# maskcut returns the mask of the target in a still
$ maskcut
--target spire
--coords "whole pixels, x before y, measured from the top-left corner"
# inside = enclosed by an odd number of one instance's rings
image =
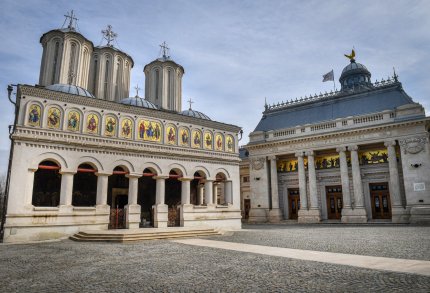
[[[68,11],[67,14],[63,16],[65,16],[65,20],[62,27],[63,28],[65,23],[69,20],[68,29],[69,29],[73,31],[77,30],[75,29],[77,22],[78,18],[76,18],[76,15],[75,15],[73,10],[71,10],[70,13]]]
[[[107,40],[107,46],[112,47],[113,47],[113,44],[111,44],[115,39],[118,36],[117,33],[116,33],[112,31],[112,27],[111,25],[107,25],[107,29],[101,31],[102,34],[104,39]]]
[[[265,105],[264,105],[266,112],[268,109],[267,99],[265,96]]]
[[[166,45],[168,44],[164,41],[161,45],[159,45],[161,49],[160,53],[161,53],[163,58],[166,59],[170,59],[169,50],[171,49]]]

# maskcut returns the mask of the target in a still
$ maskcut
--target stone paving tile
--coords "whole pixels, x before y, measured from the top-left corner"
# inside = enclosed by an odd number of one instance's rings
[[[235,232],[233,236],[229,235],[220,237],[205,237],[209,239],[227,241],[268,246],[321,251],[397,258],[424,260],[430,260],[430,227],[426,226],[392,225],[365,225],[361,226],[355,225],[351,226],[337,225],[283,225],[258,224],[254,225],[243,225],[244,231]]]
[[[132,244],[80,243],[68,241],[22,245],[0,245],[0,292],[189,292],[430,292],[430,278],[411,274],[402,274],[290,259],[201,247],[195,247],[171,242],[166,240],[142,242]]]

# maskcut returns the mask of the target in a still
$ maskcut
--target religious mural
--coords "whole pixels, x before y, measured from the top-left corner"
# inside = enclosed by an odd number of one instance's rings
[[[290,159],[282,159],[277,162],[277,168],[278,172],[294,172],[298,171],[298,159],[296,158],[292,158]],[[305,156],[304,160],[305,170],[307,170],[308,164],[307,158]]]
[[[52,107],[48,109],[47,126],[47,127],[51,128],[58,129],[60,128],[61,120],[61,112],[59,108],[55,107]]]
[[[105,121],[105,135],[108,136],[115,136],[116,134],[116,126],[117,122],[116,118],[111,116],[107,116],[106,120]]]
[[[202,146],[202,135],[200,131],[198,130],[193,130],[192,133],[192,147],[195,148],[201,148]]]
[[[121,137],[125,138],[130,139],[132,138],[133,128],[133,123],[130,119],[126,118],[127,119],[123,119],[121,123]]]
[[[28,120],[28,124],[32,126],[40,126],[41,112],[41,107],[38,105],[35,104],[31,105],[29,109]]]
[[[387,149],[380,149],[360,151],[359,150],[358,156],[359,154],[359,160],[361,165],[373,164],[386,163],[388,162],[388,154]]]
[[[210,132],[205,132],[204,135],[204,148],[207,149],[212,149],[213,136],[212,135]]]
[[[234,152],[234,141],[232,136],[231,135],[227,135],[226,144],[226,150],[229,152]]]
[[[179,139],[181,147],[182,146],[187,146],[189,145],[190,135],[189,130],[185,128],[180,128],[180,139]]]
[[[224,150],[223,149],[223,136],[220,134],[216,134],[215,137],[215,150],[220,151]]]
[[[176,145],[176,127],[172,125],[168,125],[166,128],[166,140],[168,144]]]
[[[145,120],[143,120],[143,119],[139,121],[138,126],[139,139],[142,139],[148,141],[161,142],[162,134],[162,130],[161,123],[153,121]]]
[[[98,132],[99,118],[96,114],[90,114],[87,116],[86,127],[86,132],[89,133],[96,133]]]
[[[73,131],[79,131],[80,127],[80,113],[76,111],[71,111],[68,113],[67,128],[68,130]]]

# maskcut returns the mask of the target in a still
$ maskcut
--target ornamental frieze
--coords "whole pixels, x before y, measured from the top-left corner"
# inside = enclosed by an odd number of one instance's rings
[[[421,137],[416,137],[400,140],[399,141],[400,146],[404,149],[403,150],[404,154],[410,153],[411,154],[417,154],[424,150],[425,153],[425,144],[428,143],[428,138],[425,136],[419,136]]]
[[[251,160],[251,165],[253,170],[260,170],[264,168],[265,158],[263,157],[259,157],[261,158],[255,158]]]

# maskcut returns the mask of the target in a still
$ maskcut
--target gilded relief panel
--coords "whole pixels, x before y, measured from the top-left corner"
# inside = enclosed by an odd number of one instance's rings
[[[48,109],[47,126],[49,128],[58,129],[60,128],[61,120],[61,112],[59,108],[55,107],[52,107]]]
[[[282,159],[278,160],[277,165],[278,172],[294,172],[298,171],[298,159],[296,158],[292,158],[290,159]],[[307,158],[304,158],[304,163],[306,171],[307,169],[308,163]]]
[[[232,136],[231,135],[227,135],[226,142],[226,150],[229,152],[234,152],[234,140]]]
[[[99,119],[98,115],[91,113],[89,115],[88,113],[86,124],[86,132],[89,133],[94,134],[98,133]]]
[[[223,149],[223,136],[221,134],[217,133],[215,136],[215,150],[220,151],[224,150]]]
[[[172,125],[168,125],[166,128],[166,138],[167,144],[174,145],[176,145],[177,134],[176,133],[176,127]]]
[[[133,123],[131,119],[126,118],[121,121],[121,137],[123,138],[130,139],[132,138],[133,128]]]
[[[29,107],[28,116],[28,125],[35,126],[40,126],[41,112],[41,108],[39,105],[35,104],[34,104]]]
[[[190,141],[190,134],[188,129],[186,128],[180,128],[180,132],[179,130],[180,136],[179,141],[181,146],[188,146]]]
[[[202,148],[202,135],[201,131],[197,130],[193,130],[192,133],[192,147],[195,148]]]
[[[359,160],[361,165],[373,164],[386,163],[388,162],[388,154],[387,149],[381,148],[382,149],[369,150],[359,151],[358,156],[359,154]]]
[[[210,149],[210,151],[213,147],[212,146],[213,141],[213,137],[212,133],[211,133],[207,131],[204,134],[204,148],[206,149]]]
[[[142,139],[146,141],[161,142],[162,134],[162,128],[161,123],[155,121],[145,120],[141,119],[138,124],[139,129],[138,134],[139,132],[139,139]]]
[[[80,129],[80,121],[81,117],[79,112],[73,110],[68,113],[67,122],[67,129],[71,131],[79,131]]]
[[[105,122],[105,132],[104,132],[106,136],[115,136],[116,134],[116,130],[117,120],[115,117],[111,116],[107,116]]]

